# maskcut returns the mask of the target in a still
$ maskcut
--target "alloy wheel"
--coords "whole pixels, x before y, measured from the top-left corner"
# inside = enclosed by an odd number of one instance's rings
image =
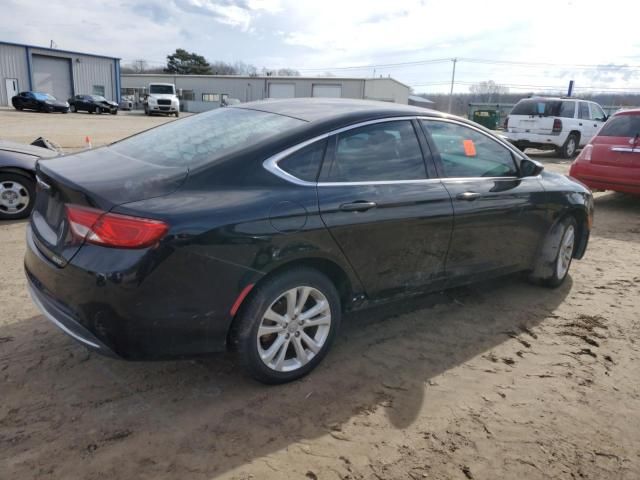
[[[296,370],[304,366],[318,354],[326,343],[331,327],[332,316],[329,302],[325,295],[317,289],[309,286],[299,286],[283,292],[267,309],[259,325],[256,339],[259,356],[263,363],[271,369],[280,372],[288,372]]]
[[[16,215],[24,211],[28,207],[30,200],[30,194],[26,187],[18,182],[11,180],[7,180],[3,181],[0,181],[0,212],[12,215]]]
[[[575,230],[573,225],[569,225],[565,231],[561,241],[556,268],[557,277],[561,279],[567,274],[573,254],[575,238]]]

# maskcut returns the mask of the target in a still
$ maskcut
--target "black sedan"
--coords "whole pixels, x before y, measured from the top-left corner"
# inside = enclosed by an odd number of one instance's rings
[[[85,111],[89,113],[95,113],[99,114],[103,113],[118,114],[118,102],[108,101],[105,97],[98,95],[76,95],[69,99],[70,109],[73,112]]]
[[[17,110],[24,110],[22,109],[33,110],[49,113],[54,112],[69,113],[69,104],[66,102],[57,100],[54,96],[47,93],[25,91],[27,92],[22,92],[12,98],[12,105]]]
[[[27,234],[26,273],[31,296],[46,316],[78,341],[102,353],[132,359],[195,355],[230,349],[236,350],[249,373],[268,384],[290,381],[311,371],[323,359],[336,335],[343,312],[376,303],[521,271],[529,272],[533,281],[555,288],[565,280],[572,259],[584,256],[591,227],[594,199],[587,188],[565,176],[543,171],[542,166],[477,124],[433,111],[386,103],[331,99],[301,99],[247,103],[208,112],[147,131],[103,148],[39,163],[38,196]]]
[[[0,140],[0,220],[7,220],[25,218],[31,213],[35,199],[35,178],[36,164],[39,159],[57,157],[59,153],[50,149]]]

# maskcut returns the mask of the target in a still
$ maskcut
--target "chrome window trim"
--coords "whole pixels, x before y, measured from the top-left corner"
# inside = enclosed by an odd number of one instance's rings
[[[640,153],[640,147],[634,147],[636,148],[628,147],[611,147],[611,151],[619,152],[632,153]]]
[[[280,168],[278,162],[288,156],[314,143],[328,138],[334,135],[357,128],[373,124],[397,121],[408,121],[417,120],[440,121],[457,124],[474,130],[506,148],[520,160],[524,158],[522,153],[508,143],[499,138],[492,138],[484,131],[472,125],[451,118],[414,115],[414,116],[389,117],[381,119],[371,120],[339,128],[304,141],[286,149],[270,157],[263,161],[263,167],[269,172],[286,181],[300,186],[313,187],[357,186],[378,185],[415,184],[424,184],[448,182],[457,182],[487,180],[510,180],[523,179],[523,177],[460,177],[456,178],[448,177],[442,177],[407,180],[372,181],[342,182],[312,182],[300,179]]]

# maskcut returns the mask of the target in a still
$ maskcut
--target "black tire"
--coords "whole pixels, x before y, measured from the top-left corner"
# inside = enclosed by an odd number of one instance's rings
[[[118,109],[114,110],[110,112],[112,115],[116,115],[118,114],[118,110],[116,110]]]
[[[2,199],[0,199],[0,220],[8,220],[25,218],[29,216],[34,205],[35,199],[35,181],[29,177],[12,173],[4,172],[0,171],[0,196],[5,185],[11,183],[18,184],[25,189],[29,196],[29,200],[25,208],[16,213],[10,213],[7,208],[3,203]]]
[[[73,113],[77,113],[77,107],[73,103],[70,107],[71,112]]]
[[[246,372],[255,379],[265,384],[279,384],[293,381],[306,375],[318,365],[327,353],[339,329],[341,318],[341,308],[339,295],[333,283],[325,275],[314,269],[302,267],[284,271],[266,279],[253,290],[242,306],[235,319],[232,327],[231,340],[239,355],[240,360]],[[267,365],[260,356],[258,344],[258,330],[263,322],[265,313],[272,307],[276,308],[283,299],[283,294],[291,289],[309,287],[321,293],[328,302],[330,317],[329,331],[317,353],[305,364],[290,371],[279,371]],[[308,332],[312,335],[316,335],[320,327],[297,327],[297,316],[283,328],[281,334],[286,336],[286,348],[283,357],[289,359],[291,354],[298,359],[294,339],[301,346],[303,338],[299,336],[299,332],[291,333],[290,328],[300,329],[303,335]],[[273,333],[273,342],[270,346],[276,343],[280,334]],[[283,350],[278,347],[275,357]],[[261,339],[269,336],[264,334]]]
[[[558,153],[561,158],[568,159],[572,158],[576,154],[579,144],[579,138],[577,134],[571,133],[567,138],[565,142],[562,147],[557,150]]]
[[[569,271],[576,245],[578,229],[576,219],[572,216],[567,216],[559,222],[558,226],[550,233],[548,238],[545,243],[545,248],[551,248],[546,253],[543,248],[541,255],[547,255],[551,252],[551,262],[543,258],[538,260],[540,264],[547,264],[544,270],[545,274],[530,277],[531,282],[550,288],[558,288],[565,280]],[[572,232],[573,239],[570,249],[565,244],[568,236]],[[558,263],[563,262],[563,253],[564,255],[564,264],[567,268],[560,268]],[[562,248],[564,244],[566,248]]]

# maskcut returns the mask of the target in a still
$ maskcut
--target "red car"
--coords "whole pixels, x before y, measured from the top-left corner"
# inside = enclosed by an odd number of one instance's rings
[[[569,174],[594,190],[612,190],[636,195],[640,195],[640,109],[633,109],[619,112],[612,116],[584,149],[572,164]]]

